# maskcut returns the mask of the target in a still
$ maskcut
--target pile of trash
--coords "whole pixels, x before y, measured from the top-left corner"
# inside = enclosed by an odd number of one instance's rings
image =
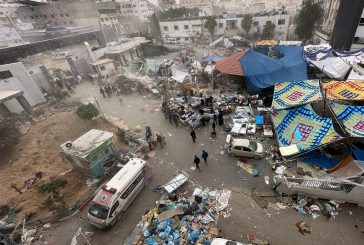
[[[141,233],[134,240],[133,244],[145,244],[149,245],[168,244],[172,244],[176,245],[183,244],[194,244],[198,243],[206,245],[210,244],[213,238],[217,237],[219,233],[218,222],[219,216],[228,217],[230,210],[229,202],[231,195],[231,191],[226,189],[222,190],[215,190],[196,188],[191,197],[187,198],[174,194],[170,194],[167,198],[163,197],[157,203],[156,207],[148,211],[143,217],[139,226],[142,226]]]

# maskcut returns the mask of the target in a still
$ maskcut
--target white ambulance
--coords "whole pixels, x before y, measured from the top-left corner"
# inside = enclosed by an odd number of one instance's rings
[[[118,221],[131,203],[144,187],[151,176],[151,169],[145,160],[135,158],[131,158],[125,166],[106,184],[102,186],[102,187],[93,200],[88,210],[88,218],[90,223],[94,226],[100,228],[104,228],[112,226]]]

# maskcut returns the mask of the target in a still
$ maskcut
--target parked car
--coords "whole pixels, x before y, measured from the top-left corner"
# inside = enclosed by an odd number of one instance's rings
[[[65,27],[61,26],[59,27],[50,27],[46,29],[46,35],[55,37],[60,36],[67,35],[71,33],[71,31]]]
[[[230,141],[228,150],[228,154],[233,157],[238,156],[247,157],[251,158],[258,159],[262,158],[264,155],[263,145],[260,143],[254,142],[247,139],[235,139],[230,136]]]
[[[233,128],[234,124],[232,117],[229,115],[227,115],[223,117],[223,121],[224,129],[225,131],[229,131]]]
[[[236,241],[229,240],[221,238],[214,238],[211,243],[211,245],[247,245]]]

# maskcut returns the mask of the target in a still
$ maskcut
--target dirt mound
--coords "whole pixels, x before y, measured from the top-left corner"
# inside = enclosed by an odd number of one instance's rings
[[[89,177],[79,170],[73,169],[72,165],[67,162],[63,162],[59,155],[60,145],[69,140],[74,140],[91,129],[98,129],[110,131],[114,131],[114,127],[101,118],[91,121],[85,121],[77,117],[74,111],[58,112],[43,119],[30,127],[27,133],[20,138],[18,143],[1,151],[0,168],[0,204],[10,204],[11,207],[21,208],[22,210],[16,217],[21,217],[27,214],[34,213],[31,218],[38,218],[50,214],[46,209],[42,208],[42,204],[49,195],[38,193],[36,186],[47,181],[51,178],[60,176],[68,181],[66,187],[61,190],[67,205],[71,205],[82,195],[89,189],[85,182]],[[24,181],[33,177],[38,172],[43,172],[43,177],[35,185],[28,189],[25,188]],[[24,194],[20,194],[10,187],[12,184],[19,188]],[[116,149],[120,149],[126,147],[119,142],[115,142]]]

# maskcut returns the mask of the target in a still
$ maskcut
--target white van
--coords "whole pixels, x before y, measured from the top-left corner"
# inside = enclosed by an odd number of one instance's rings
[[[135,158],[131,158],[125,166],[106,184],[102,186],[102,187],[93,200],[88,210],[88,218],[90,223],[94,226],[100,228],[104,228],[112,226],[118,221],[131,203],[147,183],[147,176],[150,176],[151,169],[145,160]]]

